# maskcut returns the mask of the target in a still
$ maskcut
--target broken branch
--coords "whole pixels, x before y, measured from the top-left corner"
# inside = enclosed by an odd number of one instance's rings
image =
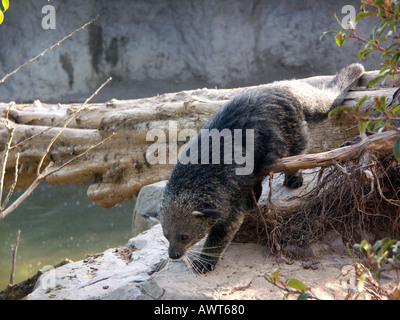
[[[5,128],[6,127],[9,134],[8,140],[5,146],[3,153],[3,157],[1,165],[0,187],[0,203],[1,205],[3,191],[4,185],[4,179],[7,163],[10,148],[14,134],[15,130],[15,128],[9,128],[7,124],[5,124]]]
[[[12,262],[11,268],[11,272],[9,286],[13,286],[14,285],[15,269],[17,254],[17,253],[19,242],[21,231],[22,230],[18,230],[16,238],[13,249]]]
[[[336,163],[341,163],[359,159],[362,154],[368,150],[373,152],[382,153],[387,153],[392,151],[395,141],[400,138],[400,133],[396,131],[389,131],[382,133],[373,135],[365,138],[360,142],[356,144],[331,150],[325,152],[287,157],[277,160],[273,164],[266,166],[259,178],[262,178],[271,173],[275,173],[285,171],[292,171],[308,169],[319,167],[324,167],[332,165]]]

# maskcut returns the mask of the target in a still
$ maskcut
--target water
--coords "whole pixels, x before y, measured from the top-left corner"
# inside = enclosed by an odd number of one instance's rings
[[[111,209],[103,209],[87,197],[86,192],[88,185],[76,185],[54,186],[42,183],[26,201],[6,218],[0,222],[0,291],[4,289],[9,282],[11,269],[12,251],[18,229],[22,230],[18,249],[14,283],[18,283],[32,276],[41,268],[46,265],[54,265],[67,258],[74,261],[83,259],[86,255],[101,252],[109,248],[127,244],[128,239],[132,237],[131,227],[134,199]]]

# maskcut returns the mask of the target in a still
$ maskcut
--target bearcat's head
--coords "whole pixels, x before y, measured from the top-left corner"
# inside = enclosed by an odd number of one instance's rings
[[[183,197],[178,197],[170,199],[164,199],[158,216],[161,223],[164,235],[169,242],[169,247],[168,251],[170,259],[178,259],[182,257],[190,247],[194,245],[208,234],[210,230],[219,220],[225,216],[224,210],[210,203],[205,204],[201,204],[197,201],[192,201]]]

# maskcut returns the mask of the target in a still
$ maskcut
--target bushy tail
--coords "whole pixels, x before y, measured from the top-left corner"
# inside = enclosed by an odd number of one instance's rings
[[[345,67],[340,70],[327,86],[327,88],[333,91],[337,96],[332,105],[332,109],[342,104],[346,93],[354,86],[365,72],[364,68],[360,63],[355,63]]]

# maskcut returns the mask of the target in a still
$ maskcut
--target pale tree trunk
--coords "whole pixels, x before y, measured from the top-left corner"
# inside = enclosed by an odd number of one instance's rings
[[[45,180],[51,184],[62,184],[91,182],[87,194],[102,207],[112,207],[135,196],[142,186],[163,180],[168,179],[174,164],[149,164],[145,157],[146,150],[155,141],[146,141],[146,134],[152,129],[162,129],[168,138],[169,121],[176,121],[179,130],[186,129],[198,130],[212,117],[219,108],[235,95],[250,88],[237,88],[235,89],[202,89],[164,94],[149,98],[119,101],[114,99],[106,103],[89,103],[71,122],[52,146],[43,164],[43,169],[51,160],[57,167],[105,139],[115,132],[115,136],[71,164],[48,176]],[[32,104],[0,103],[0,114],[3,120],[0,124],[0,148],[4,148],[8,138],[8,131],[3,123],[8,116],[8,126],[14,128],[13,146],[26,139],[42,132],[43,133],[10,150],[6,170],[5,183],[9,187],[14,180],[15,162],[19,151],[19,171],[17,189],[26,189],[37,177],[37,167],[51,140],[59,132],[64,120],[80,108],[82,104],[44,104],[36,101]],[[357,124],[342,115],[310,125],[310,134],[309,153],[325,151],[335,148],[358,134],[357,128],[350,129]],[[383,87],[366,88],[366,83],[376,75],[375,71],[365,74],[356,88],[347,94],[344,104],[353,105],[361,97],[367,94],[371,97],[385,95],[390,99],[399,85],[399,80],[388,80]],[[323,76],[303,79],[311,84],[318,86],[328,82],[333,76]]]

